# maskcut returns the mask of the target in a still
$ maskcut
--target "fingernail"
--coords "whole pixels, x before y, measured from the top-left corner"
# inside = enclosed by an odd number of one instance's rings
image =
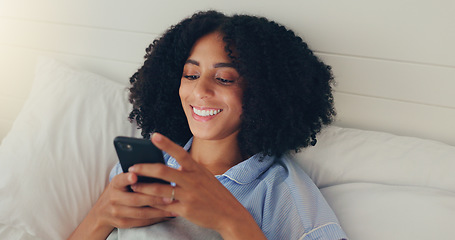
[[[134,172],[136,170],[135,166],[131,166],[130,168],[129,166],[128,172]]]
[[[133,174],[129,174],[128,176],[128,180],[131,182],[133,182],[134,178],[133,180]]]
[[[164,197],[162,199],[164,203],[169,204],[173,202],[174,201],[170,198]]]
[[[155,141],[161,141],[162,140],[162,136],[156,132],[155,131],[152,135],[152,139],[153,137]]]
[[[130,185],[131,189],[134,191],[135,191],[137,187],[136,184],[132,184],[134,185]]]

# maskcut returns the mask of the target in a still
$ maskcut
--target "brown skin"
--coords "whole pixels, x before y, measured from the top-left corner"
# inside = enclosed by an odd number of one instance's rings
[[[220,34],[215,32],[202,37],[194,45],[184,69],[179,92],[183,107],[193,134],[193,142],[190,153],[161,134],[156,133],[152,135],[152,142],[159,148],[175,158],[180,165],[180,169],[174,169],[161,164],[137,164],[130,168],[128,173],[119,174],[114,178],[86,217],[69,239],[105,239],[115,227],[122,228],[145,226],[167,220],[170,216],[181,216],[200,226],[215,230],[225,239],[266,239],[252,216],[234,196],[213,175],[221,174],[245,159],[241,154],[238,146],[237,137],[240,130],[240,117],[242,110],[243,83],[236,70],[229,65],[230,59],[224,49],[224,43]],[[137,175],[159,178],[176,184],[174,191],[175,200],[171,201],[173,187],[169,185],[137,183]],[[194,115],[193,107],[202,110],[221,110],[212,117]],[[134,193],[128,192],[127,185],[132,185]]]
[[[129,192],[126,186],[137,183],[137,175],[133,173],[121,173],[113,178],[83,221],[68,239],[106,239],[114,228],[127,228],[151,225],[165,220],[169,217],[173,216],[172,214],[156,208],[142,207],[143,206],[161,204],[165,204],[162,198],[149,196],[147,195]]]

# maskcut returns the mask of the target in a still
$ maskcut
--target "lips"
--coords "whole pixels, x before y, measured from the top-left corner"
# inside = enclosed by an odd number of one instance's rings
[[[196,115],[204,117],[216,115],[221,112],[221,109],[207,109],[201,110],[194,107],[193,106],[193,111]]]
[[[221,112],[222,112],[222,109],[208,108],[200,107],[196,107],[192,106],[193,116],[196,120],[203,121],[207,121],[213,118]]]

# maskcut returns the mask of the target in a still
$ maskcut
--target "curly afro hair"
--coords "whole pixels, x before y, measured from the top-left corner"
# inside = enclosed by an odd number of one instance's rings
[[[335,113],[331,86],[333,79],[330,67],[321,62],[301,39],[283,26],[265,18],[245,15],[227,16],[216,11],[198,12],[167,30],[162,37],[156,40],[147,48],[144,65],[131,77],[130,101],[134,106],[129,118],[136,121],[142,132],[143,138],[149,138],[152,132],[160,132],[179,144],[185,144],[192,135],[179,98],[179,87],[184,65],[196,40],[209,33],[217,31],[223,34],[227,52],[246,83],[243,95],[243,111],[238,139],[240,149],[245,157],[258,153],[280,156],[290,150],[295,150],[316,144],[316,134],[326,125],[332,123]]]

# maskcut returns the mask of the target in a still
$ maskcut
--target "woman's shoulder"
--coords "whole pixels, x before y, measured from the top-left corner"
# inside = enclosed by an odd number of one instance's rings
[[[292,188],[297,185],[302,185],[306,188],[317,188],[310,177],[306,173],[297,163],[293,156],[285,155],[279,158],[275,158],[274,162],[267,171],[264,175],[264,179],[268,180],[269,184],[280,185],[287,188]]]
[[[274,163],[264,175],[263,180],[267,189],[267,194],[271,194],[276,202],[285,201],[287,206],[296,206],[296,211],[302,214],[308,211],[306,208],[314,208],[317,206],[324,207],[316,210],[320,211],[326,208],[331,210],[320,191],[313,181],[291,156],[283,156],[283,157],[275,159]]]
[[[334,213],[317,187],[311,179],[295,161],[291,156],[284,156],[275,160],[274,164],[264,173],[263,180],[265,184],[266,192],[264,207],[264,217],[263,221],[264,231],[277,231],[276,234],[281,233],[277,229],[287,229],[289,234],[297,234],[294,237],[300,238],[301,236],[317,230],[319,232],[332,228],[339,232],[340,236],[344,234],[340,227],[337,219]],[[280,234],[287,234],[285,230]],[[275,219],[281,219],[279,222]],[[301,231],[296,230],[301,229]]]

